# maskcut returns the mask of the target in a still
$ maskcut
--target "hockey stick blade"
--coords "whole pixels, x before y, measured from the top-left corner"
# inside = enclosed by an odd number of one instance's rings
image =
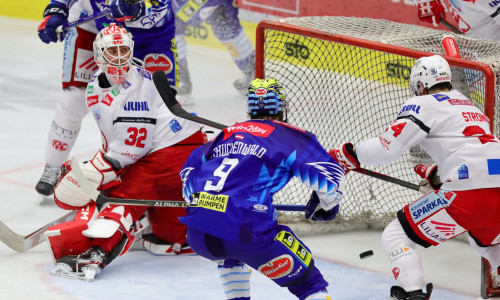
[[[14,250],[18,252],[24,252],[36,246],[41,243],[45,240],[44,232],[50,227],[67,221],[72,220],[77,211],[76,210],[70,212],[63,216],[53,221],[30,234],[26,235],[20,235],[16,233],[7,226],[2,222],[0,220],[0,240],[5,244]]]
[[[413,190],[418,191],[419,191],[419,185],[408,182],[383,174],[369,170],[363,168],[359,168],[357,169],[353,169],[353,171],[369,176],[385,181],[393,183]]]
[[[177,101],[171,89],[165,74],[163,71],[156,71],[153,75],[153,81],[155,86],[168,109],[175,115],[181,118],[186,119],[202,124],[222,130],[228,126],[222,124],[205,119],[194,115],[184,110],[181,106]]]

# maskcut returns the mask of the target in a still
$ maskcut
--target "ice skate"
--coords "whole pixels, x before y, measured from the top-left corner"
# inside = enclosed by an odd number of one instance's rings
[[[396,300],[426,300],[430,299],[430,296],[432,292],[433,287],[432,283],[428,283],[426,287],[427,293],[425,293],[421,290],[411,291],[413,292],[407,292],[402,288],[398,286],[392,286],[390,292],[391,299]]]
[[[100,274],[102,270],[107,264],[109,260],[109,254],[100,247],[92,247],[82,254],[78,255],[72,255],[63,257],[57,260],[55,268],[49,273],[52,275],[66,278],[91,282],[93,281],[96,275]]]
[[[49,196],[54,193],[53,192],[55,186],[58,180],[59,172],[60,174],[60,169],[59,167],[55,167],[48,164],[46,164],[44,170],[44,172],[41,178],[36,185],[35,190],[40,194],[44,196]]]

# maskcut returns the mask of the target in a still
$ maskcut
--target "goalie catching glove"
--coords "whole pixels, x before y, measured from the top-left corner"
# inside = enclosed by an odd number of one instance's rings
[[[75,209],[87,205],[92,199],[83,191],[74,175],[74,173],[68,161],[62,167],[62,171],[54,191],[54,198],[59,207],[66,209]],[[82,173],[97,190],[103,190],[108,189],[121,183],[117,171],[118,167],[111,164],[102,152],[98,152],[91,160],[79,164]]]
[[[320,207],[318,207],[320,203],[319,197],[315,191],[313,191],[305,209],[305,218],[309,220],[316,221],[330,221],[335,218],[339,211],[339,204],[335,205],[332,209],[326,211]]]
[[[438,175],[437,176],[438,167],[436,163],[433,163],[432,165],[426,166],[422,164],[418,164],[414,167],[414,171],[420,176],[427,181],[430,186],[432,189],[437,190],[441,187],[442,184]],[[420,186],[420,190],[421,192],[425,192],[425,181],[423,184],[421,181]],[[428,191],[430,191],[429,188]]]
[[[328,152],[332,158],[336,160],[344,169],[345,173],[347,174],[349,170],[356,169],[360,168],[360,164],[357,158],[356,151],[355,153],[354,146],[350,143],[345,143],[336,148],[333,149]]]

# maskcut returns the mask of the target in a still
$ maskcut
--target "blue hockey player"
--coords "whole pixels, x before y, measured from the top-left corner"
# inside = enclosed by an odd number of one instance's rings
[[[326,289],[328,284],[315,266],[310,251],[291,229],[277,223],[277,212],[273,205],[273,195],[286,185],[294,175],[314,191],[306,209],[306,218],[316,221],[330,221],[337,215],[344,187],[344,169],[334,160],[311,133],[286,123],[287,103],[280,84],[274,79],[253,79],[248,90],[248,109],[251,120],[236,124],[223,130],[213,141],[193,151],[180,173],[183,184],[183,196],[189,204],[188,215],[179,219],[188,226],[187,232],[189,243],[194,251],[204,257],[218,263],[218,268],[227,299],[250,299],[249,266],[263,274],[301,299],[312,300],[331,299]]]
[[[187,50],[185,38],[185,33],[188,25],[195,27],[200,26],[203,21],[210,26],[213,33],[218,40],[226,46],[233,60],[237,66],[243,73],[242,77],[234,81],[233,86],[243,94],[246,93],[248,86],[255,76],[255,51],[253,46],[240,23],[238,15],[238,1],[234,0],[207,0],[203,1],[195,0],[172,0],[172,6],[175,13],[176,39],[178,50],[179,78],[179,86],[178,99],[182,104],[187,105],[193,104],[194,102],[191,96],[192,84],[187,61]]]

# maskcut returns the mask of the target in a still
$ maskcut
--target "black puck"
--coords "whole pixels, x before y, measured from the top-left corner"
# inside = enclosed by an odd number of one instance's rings
[[[372,250],[368,250],[368,251],[363,252],[359,254],[359,256],[361,259],[374,255],[374,252]]]

